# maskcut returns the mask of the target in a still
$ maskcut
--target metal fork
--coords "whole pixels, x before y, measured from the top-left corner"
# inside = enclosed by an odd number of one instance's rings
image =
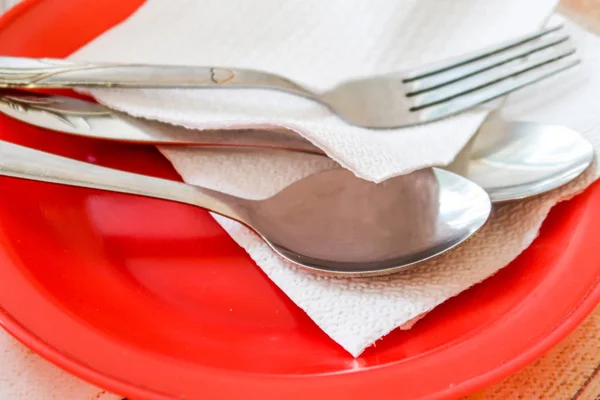
[[[316,93],[282,76],[254,70],[232,68],[166,65],[77,63],[64,60],[0,57],[0,87],[7,88],[240,88],[263,88],[281,90],[315,100],[327,106],[350,124],[371,128],[392,128],[431,122],[459,113],[551,76],[576,65],[579,61],[574,55],[575,50],[561,24],[524,37],[454,59],[408,71],[347,81],[324,93]]]

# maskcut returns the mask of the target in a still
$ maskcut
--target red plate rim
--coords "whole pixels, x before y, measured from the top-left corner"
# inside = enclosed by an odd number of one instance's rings
[[[563,339],[581,323],[594,309],[600,301],[600,275],[592,285],[591,289],[572,312],[545,335],[543,339],[530,346],[518,356],[504,362],[500,362],[493,368],[484,373],[450,387],[427,398],[451,398],[461,396],[500,380],[513,373],[533,361]],[[88,381],[118,393],[126,393],[132,396],[147,399],[160,399],[165,400],[173,398],[143,387],[111,377],[88,366],[79,363],[50,345],[23,326],[0,306],[0,325],[25,345],[55,364],[73,374]],[[25,0],[0,17],[0,32],[14,22],[34,5],[45,0]],[[393,365],[369,370],[375,375],[379,374],[382,378],[390,376]],[[600,187],[597,183],[594,190],[600,192]],[[238,373],[231,373],[230,377],[235,377]],[[593,197],[600,198],[600,194]]]
[[[538,342],[518,357],[505,364],[499,364],[495,369],[449,388],[429,398],[453,398],[466,395],[509,376],[537,359],[542,354],[546,352],[572,332],[595,308],[600,301],[600,276],[595,284],[594,289],[583,299],[578,307],[560,324],[546,336],[544,340]],[[20,342],[54,364],[80,378],[117,393],[129,393],[133,398],[164,400],[173,400],[173,397],[163,395],[142,387],[108,376],[89,367],[73,360],[45,342],[20,324],[0,306],[0,325]]]

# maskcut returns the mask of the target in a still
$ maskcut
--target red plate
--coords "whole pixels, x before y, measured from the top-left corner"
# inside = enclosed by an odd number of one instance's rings
[[[594,308],[600,298],[600,186],[596,184],[575,199],[557,206],[544,224],[540,238],[514,262],[492,278],[440,306],[409,332],[395,331],[355,360],[323,333],[272,284],[205,211],[195,208],[153,199],[5,178],[0,178],[0,323],[29,347],[73,374],[120,394],[143,399],[237,399],[241,398],[288,399],[372,398],[377,399],[435,399],[459,397],[504,378],[535,359],[568,334]],[[0,19],[0,55],[64,57],[135,11],[142,1],[39,0],[22,3]],[[116,168],[179,179],[169,163],[153,148],[85,140],[48,132],[0,116],[0,138]]]

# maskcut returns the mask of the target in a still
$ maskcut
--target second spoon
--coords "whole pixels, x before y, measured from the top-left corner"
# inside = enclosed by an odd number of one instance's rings
[[[497,119],[488,119],[480,128],[468,148],[459,155],[454,163],[445,168],[461,175],[481,186],[488,194],[493,203],[512,201],[538,195],[560,187],[580,175],[593,162],[594,152],[592,145],[577,132],[563,126]],[[323,151],[293,131],[273,128],[229,131],[197,131],[174,125],[129,116],[93,102],[62,96],[12,90],[0,91],[0,112],[29,124],[56,131],[93,138],[158,145],[189,145],[209,147],[230,147],[282,149],[324,155]]]

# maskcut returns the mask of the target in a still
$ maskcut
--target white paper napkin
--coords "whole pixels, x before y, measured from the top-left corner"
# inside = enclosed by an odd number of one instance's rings
[[[425,1],[392,2],[354,1],[335,2],[289,1],[267,9],[265,3],[223,1],[217,6],[210,2],[164,2],[155,0],[148,3],[132,18],[78,52],[74,58],[92,60],[142,61],[237,65],[287,72],[287,76],[321,87],[342,75],[385,71],[432,60],[537,28],[556,1],[538,0],[524,3],[516,0],[466,0],[453,2]],[[347,279],[318,276],[293,267],[274,254],[263,242],[241,225],[222,218],[216,218],[276,284],[332,338],[354,356],[395,328],[404,325],[504,267],[532,242],[551,206],[579,191],[599,174],[595,166],[584,177],[560,190],[538,198],[495,209],[491,222],[471,241],[455,251],[402,273],[379,278]],[[450,161],[479,123],[486,112],[477,112],[434,125],[380,134],[347,126],[315,105],[276,94],[257,92],[222,97],[217,93],[138,91],[94,91],[94,95],[103,102],[137,115],[198,127],[215,125],[224,118],[228,126],[251,122],[297,124],[310,139],[329,150],[344,165],[375,180],[426,164]],[[251,198],[265,197],[307,174],[336,166],[331,160],[308,155],[268,151],[209,151],[187,148],[161,148],[186,181]],[[596,109],[600,95],[600,39],[568,23],[584,62],[578,68],[511,96],[505,108],[506,115],[544,122],[562,123],[581,132],[600,150],[600,114]],[[228,100],[249,107],[247,112],[230,113]],[[282,115],[299,111],[303,113],[292,119]],[[237,5],[227,12],[226,5],[232,3]],[[246,58],[233,54],[239,50]]]
[[[80,60],[188,64],[253,68],[281,74],[316,90],[324,90],[348,78],[400,71],[484,47],[538,29],[554,5],[554,0],[507,1],[485,1],[465,0],[446,2],[431,0],[390,1],[386,0],[295,0],[283,2],[275,0],[247,1],[243,0],[207,1],[181,0],[175,1],[151,0],[127,21],[71,57]],[[284,126],[297,131],[327,152],[329,156],[361,177],[376,182],[426,166],[448,164],[474,132],[487,114],[484,110],[473,111],[442,122],[408,129],[384,130],[368,130],[349,125],[318,103],[285,93],[261,90],[212,90],[197,91],[184,90],[174,91],[94,91],[97,100],[133,114],[201,129],[270,124]]]

